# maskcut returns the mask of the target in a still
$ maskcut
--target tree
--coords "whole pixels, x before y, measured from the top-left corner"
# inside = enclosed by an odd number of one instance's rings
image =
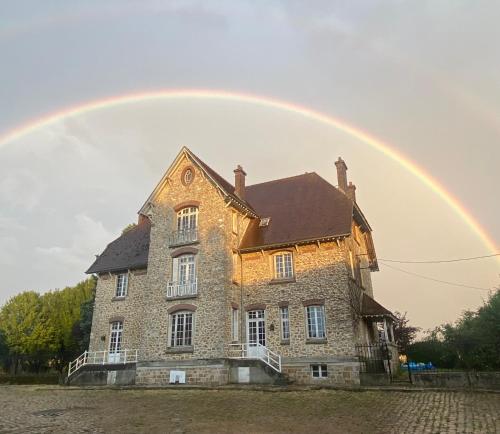
[[[406,354],[409,346],[415,339],[417,334],[421,329],[419,327],[409,326],[409,319],[406,318],[407,312],[403,314],[397,311],[394,313],[396,320],[393,325],[394,338],[398,346],[398,349],[401,354]]]
[[[38,372],[43,363],[54,349],[54,338],[55,332],[54,327],[50,323],[48,313],[43,309],[41,296],[37,293],[33,291],[27,291],[11,298],[4,306],[0,312],[0,329],[5,337],[5,341],[9,348],[9,352],[12,357],[12,363],[13,373],[16,373],[19,363],[26,364],[32,369]]]

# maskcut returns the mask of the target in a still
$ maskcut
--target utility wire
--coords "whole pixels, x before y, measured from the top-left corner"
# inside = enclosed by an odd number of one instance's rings
[[[380,259],[378,260],[392,263],[413,264],[430,264],[449,263],[465,261],[475,260],[500,256],[500,253],[496,253],[494,254],[474,257],[462,258],[446,260],[441,260],[419,261],[408,261],[388,259]]]
[[[490,289],[488,288],[477,287],[463,284],[446,281],[437,279],[431,277],[425,276],[405,270],[398,268],[388,264],[382,262],[385,266],[403,273],[407,274],[427,280],[445,284],[452,286],[462,287],[466,288],[486,291],[490,291]]]

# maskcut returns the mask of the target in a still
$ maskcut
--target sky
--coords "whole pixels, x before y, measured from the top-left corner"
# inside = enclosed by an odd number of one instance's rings
[[[237,163],[245,168],[248,184],[314,171],[336,186],[335,161],[341,155],[349,167],[348,178],[357,185],[357,200],[371,224],[381,269],[372,275],[376,299],[393,311],[406,312],[413,324],[428,329],[457,318],[465,309],[477,309],[489,295],[487,290],[500,285],[500,261],[496,258],[441,264],[384,263],[383,259],[419,261],[442,260],[489,255],[500,251],[499,199],[500,125],[500,54],[498,50],[500,2],[438,1],[187,2],[171,1],[1,2],[0,13],[0,305],[21,290],[45,291],[78,283],[96,255],[130,223],[183,144],[231,182]],[[430,174],[476,219],[497,247],[487,246],[463,219],[419,178],[366,143],[334,127],[278,108],[231,100],[185,98],[142,101],[92,111],[44,125],[14,139],[2,142],[7,133],[49,114],[103,98],[174,89],[214,89],[283,100],[338,118],[377,138]],[[421,279],[388,266],[405,271],[482,290]]]

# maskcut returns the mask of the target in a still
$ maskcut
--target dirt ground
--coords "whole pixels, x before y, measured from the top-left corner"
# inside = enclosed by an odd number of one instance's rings
[[[50,386],[0,386],[0,433],[241,433],[445,433],[489,433],[500,432],[500,394],[456,392],[353,391],[321,390],[284,391],[171,389],[84,389]]]

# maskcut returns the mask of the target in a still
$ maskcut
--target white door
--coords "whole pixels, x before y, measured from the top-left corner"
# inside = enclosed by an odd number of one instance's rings
[[[120,363],[121,348],[123,328],[123,324],[120,320],[115,322],[111,323],[110,338],[108,363]]]
[[[253,358],[258,358],[263,357],[264,353],[262,346],[266,347],[265,316],[265,310],[255,310],[253,311],[249,311],[247,315],[247,331],[248,353],[248,357]]]

